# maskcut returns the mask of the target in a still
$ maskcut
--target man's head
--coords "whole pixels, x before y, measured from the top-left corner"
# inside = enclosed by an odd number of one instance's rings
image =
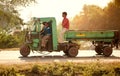
[[[62,15],[62,17],[66,17],[67,16],[67,12],[63,12]]]
[[[44,27],[45,26],[49,26],[48,22],[43,22]]]

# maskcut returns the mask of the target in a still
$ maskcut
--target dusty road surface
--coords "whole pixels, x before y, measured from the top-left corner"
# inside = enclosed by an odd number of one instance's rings
[[[93,62],[97,61],[104,62],[120,62],[120,50],[114,50],[111,56],[110,57],[106,57],[98,55],[95,55],[97,54],[93,51],[95,50],[79,50],[79,53],[77,57],[73,58],[68,57],[64,56],[64,53],[62,52],[53,52],[47,55],[45,55],[35,52],[36,53],[31,52],[29,56],[27,57],[26,58],[21,56],[18,50],[16,51],[2,51],[1,49],[0,54],[0,64],[15,64],[30,63],[39,63],[37,62],[41,63],[45,63],[58,62]]]

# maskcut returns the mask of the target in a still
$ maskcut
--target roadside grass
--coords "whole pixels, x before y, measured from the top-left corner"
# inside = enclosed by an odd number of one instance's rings
[[[74,63],[70,62],[64,63],[59,63],[53,62],[55,63],[36,63],[20,64],[11,64],[7,65],[7,64],[5,65],[1,64],[0,67],[0,76],[120,76],[120,62],[102,63],[100,62],[81,63]]]

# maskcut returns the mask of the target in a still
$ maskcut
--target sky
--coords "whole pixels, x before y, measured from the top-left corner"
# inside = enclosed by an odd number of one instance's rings
[[[112,0],[37,0],[37,3],[35,3],[29,6],[30,7],[21,8],[20,12],[21,16],[19,16],[23,19],[24,19],[25,22],[29,21],[31,17],[55,17],[57,22],[57,23],[61,22],[62,18],[62,12],[66,11],[68,14],[68,16],[66,16],[70,19],[74,18],[73,17],[81,12],[84,5],[84,4],[89,5],[97,5],[102,8],[103,8]]]

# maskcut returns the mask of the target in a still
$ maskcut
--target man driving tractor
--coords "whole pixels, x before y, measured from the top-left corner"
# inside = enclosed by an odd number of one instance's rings
[[[41,33],[42,37],[41,46],[42,49],[45,49],[46,45],[46,42],[47,44],[49,37],[50,39],[51,34],[51,30],[50,26],[48,22],[43,22],[44,27],[42,28]]]

